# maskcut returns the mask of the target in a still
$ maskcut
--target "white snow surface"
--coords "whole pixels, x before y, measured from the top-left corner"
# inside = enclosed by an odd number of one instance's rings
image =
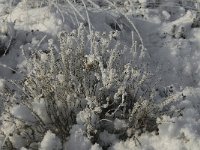
[[[187,97],[180,100],[173,109],[183,108],[182,116],[171,118],[164,115],[162,120],[157,121],[161,123],[159,126],[159,136],[152,133],[145,133],[137,137],[137,140],[129,139],[125,141],[119,141],[115,136],[104,131],[100,135],[101,140],[104,145],[110,145],[109,150],[185,150],[199,150],[200,144],[200,52],[200,27],[195,28],[191,28],[193,19],[197,14],[196,10],[180,7],[172,7],[176,1],[172,1],[163,2],[160,7],[150,8],[143,7],[138,10],[130,9],[126,11],[126,14],[135,25],[150,56],[150,60],[146,60],[149,64],[149,68],[162,78],[160,86],[164,88],[173,85],[177,91],[181,91]],[[10,47],[9,52],[5,55],[0,55],[0,92],[4,85],[5,80],[11,80],[23,78],[22,72],[26,72],[23,66],[27,65],[20,48],[22,44],[27,47],[37,43],[42,50],[47,49],[47,40],[50,38],[54,39],[58,32],[64,30],[69,32],[78,27],[78,23],[77,19],[86,18],[86,14],[84,8],[80,7],[79,11],[81,15],[76,14],[76,17],[72,8],[68,5],[63,6],[59,5],[55,5],[38,8],[33,8],[25,7],[25,1],[19,2],[14,7],[2,0],[0,2],[0,18],[1,25],[0,34],[0,42],[9,47],[9,43],[3,42],[15,38],[14,42]],[[54,133],[48,130],[40,145],[40,150],[57,150],[61,149],[72,150],[102,150],[102,147],[97,143],[93,145],[90,141],[84,134],[85,130],[82,126],[87,116],[81,116],[81,111],[77,119],[79,124],[73,126],[70,132],[70,136],[65,143],[63,148],[59,139]],[[134,31],[135,39],[141,43],[140,39],[129,23],[125,21],[121,14],[115,10],[110,9],[106,9],[89,8],[90,19],[93,30],[109,32],[113,30],[109,24],[113,22],[118,22],[120,28],[120,40],[127,45],[131,45],[131,31]],[[21,106],[15,106],[11,112],[16,116],[20,118],[26,118],[33,119],[31,114]],[[44,106],[43,101],[34,101],[34,110],[42,114],[46,112],[41,111]],[[178,36],[180,29],[184,27],[185,38],[173,38],[172,31],[174,24],[176,27],[175,36]],[[123,121],[116,119],[114,123],[115,128],[119,129],[127,126]],[[16,148],[21,147],[16,139]],[[142,3],[147,3],[147,0],[138,0]],[[62,76],[58,76],[58,80],[62,80]],[[135,14],[142,14],[142,16],[139,15],[134,18]],[[6,20],[7,25],[1,20]],[[8,36],[4,37],[7,32]],[[5,10],[9,10],[7,14]]]

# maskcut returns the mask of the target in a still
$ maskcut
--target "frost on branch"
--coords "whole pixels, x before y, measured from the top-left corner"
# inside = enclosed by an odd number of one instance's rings
[[[99,145],[105,148],[109,146],[112,142],[106,144],[100,137],[105,133],[118,139],[124,139],[131,138],[146,132],[158,132],[156,119],[161,116],[161,109],[166,109],[165,106],[160,107],[155,98],[156,93],[154,87],[156,81],[155,76],[148,72],[148,66],[141,62],[149,56],[143,46],[138,46],[134,41],[132,47],[128,47],[116,39],[118,31],[107,33],[103,33],[95,32],[88,34],[82,25],[77,29],[70,33],[62,32],[58,35],[59,44],[52,40],[48,40],[48,51],[33,51],[31,55],[25,57],[29,58],[27,68],[30,72],[21,83],[12,82],[11,84],[17,86],[19,90],[13,93],[6,89],[8,94],[6,103],[5,112],[2,117],[3,123],[2,133],[6,136],[5,146],[19,148],[23,146],[30,148],[33,144],[36,148],[44,147],[49,138],[56,140],[58,145],[67,141],[68,139],[73,141],[75,135],[69,135],[73,125],[77,124],[83,127],[82,133],[83,139],[87,139],[89,143],[94,144],[93,149]],[[8,131],[9,126],[13,126],[12,135]],[[20,139],[20,144],[16,144],[16,139]]]

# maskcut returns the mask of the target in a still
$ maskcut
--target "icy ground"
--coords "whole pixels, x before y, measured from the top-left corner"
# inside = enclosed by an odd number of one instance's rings
[[[108,133],[102,133],[102,139],[110,144],[110,150],[131,150],[135,149],[154,150],[199,150],[200,144],[200,52],[200,15],[196,7],[191,6],[185,7],[174,5],[179,2],[174,0],[164,1],[155,7],[146,7],[146,0],[139,0],[144,5],[140,8],[134,8],[127,5],[119,6],[117,10],[113,8],[105,7],[100,8],[96,7],[88,7],[92,30],[108,32],[117,29],[120,33],[120,40],[127,45],[131,45],[132,41],[132,33],[137,42],[143,43],[149,54],[149,59],[145,60],[149,65],[149,69],[154,72],[161,80],[159,87],[161,93],[165,94],[171,85],[174,91],[182,92],[183,96],[181,100],[173,109],[183,108],[181,117],[170,118],[164,115],[162,122],[159,126],[159,135],[149,134],[150,133],[142,134],[138,139],[142,146],[136,146],[134,140],[120,141]],[[86,21],[87,15],[83,6],[76,6],[78,12],[75,12],[71,5],[60,5],[53,2],[51,6],[31,7],[24,1],[12,5],[3,0],[0,0],[0,35],[1,41],[5,46],[9,48],[7,52],[0,50],[0,89],[2,88],[5,80],[22,79],[26,62],[24,58],[20,46],[33,47],[44,50],[47,48],[47,43],[48,39],[55,38],[58,32],[64,30],[69,32],[77,28],[80,21]],[[66,143],[66,150],[99,150],[102,148],[98,145],[92,145],[88,139],[81,134],[79,126],[74,126],[69,139]],[[53,133],[47,132],[41,144],[41,149],[50,150],[56,145],[59,147],[59,143]],[[137,33],[134,28],[120,12],[124,12],[134,24],[139,33]],[[194,26],[194,18],[198,18],[199,25]],[[20,149],[20,144],[16,144],[16,148]]]

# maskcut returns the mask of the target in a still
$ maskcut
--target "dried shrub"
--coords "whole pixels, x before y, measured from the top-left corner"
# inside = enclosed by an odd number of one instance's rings
[[[49,130],[57,135],[63,142],[67,140],[71,126],[77,123],[86,127],[85,135],[90,139],[92,143],[100,143],[99,138],[99,134],[105,130],[110,133],[116,134],[119,139],[125,139],[133,137],[144,132],[158,132],[158,126],[156,122],[157,117],[159,117],[164,113],[161,113],[173,99],[170,95],[163,103],[156,102],[155,96],[156,92],[155,86],[157,79],[148,70],[148,65],[142,63],[144,59],[148,59],[148,53],[142,45],[138,46],[134,41],[131,48],[126,46],[118,40],[118,31],[107,33],[92,32],[88,34],[82,25],[77,29],[70,33],[62,32],[58,35],[59,46],[53,40],[49,40],[49,44],[48,51],[32,51],[32,55],[28,56],[28,61],[27,69],[30,71],[20,83],[10,82],[21,90],[13,92],[7,89],[6,96],[7,100],[3,116],[3,124],[2,131],[6,138],[6,144],[8,148],[26,146],[30,148],[31,144],[40,142],[47,131]],[[15,141],[17,139],[23,141],[20,145],[16,146]],[[12,126],[12,136],[7,130]]]

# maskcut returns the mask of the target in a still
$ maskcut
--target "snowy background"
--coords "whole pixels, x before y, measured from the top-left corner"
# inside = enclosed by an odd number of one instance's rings
[[[140,144],[138,145],[135,139],[127,139],[121,142],[115,135],[105,131],[100,134],[100,138],[101,144],[92,144],[90,140],[82,134],[83,130],[82,126],[78,124],[73,126],[70,131],[70,135],[67,140],[63,144],[55,134],[50,131],[47,131],[42,141],[38,142],[41,150],[61,149],[72,150],[102,150],[102,145],[106,145],[108,150],[131,150],[135,149],[150,150],[199,150],[200,144],[200,47],[200,2],[194,0],[189,1],[181,0],[120,0],[122,1],[113,0],[112,2],[115,6],[107,2],[95,0],[87,1],[87,9],[81,2],[67,1],[43,1],[37,0],[33,1],[29,0],[0,0],[0,90],[4,89],[4,85],[7,80],[21,80],[28,71],[24,69],[27,63],[23,55],[22,47],[26,49],[45,50],[47,49],[49,39],[56,40],[57,34],[62,31],[70,32],[79,27],[80,23],[87,23],[88,19],[87,15],[89,15],[90,23],[87,29],[102,32],[119,31],[119,39],[124,45],[131,46],[133,41],[143,44],[149,55],[148,59],[144,59],[142,63],[148,63],[148,69],[156,74],[156,78],[162,79],[157,86],[161,95],[166,94],[171,87],[173,87],[173,92],[181,93],[182,97],[180,99],[172,109],[177,110],[182,109],[181,116],[173,117],[163,115],[158,126],[159,130],[159,134],[151,133],[144,133],[137,137]],[[23,150],[28,149],[35,149],[33,148],[25,148],[17,138],[14,144],[14,148]],[[3,149],[4,142],[13,131],[11,126],[7,131],[8,135],[1,136],[1,144]],[[15,113],[19,115],[24,115],[16,107]],[[0,128],[9,128],[2,124]],[[3,108],[3,99],[0,104]]]

